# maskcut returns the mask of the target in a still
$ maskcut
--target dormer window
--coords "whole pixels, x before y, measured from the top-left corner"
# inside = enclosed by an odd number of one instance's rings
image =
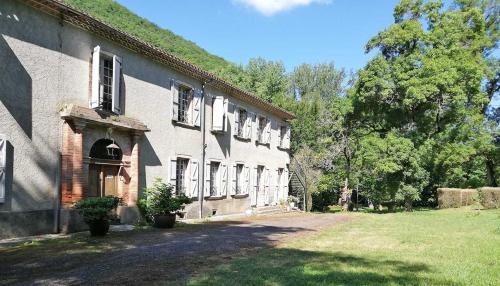
[[[121,58],[115,55],[110,54],[101,50],[100,46],[96,46],[92,55],[92,91],[90,103],[90,108],[97,108],[117,114],[121,114],[120,103],[120,96]]]

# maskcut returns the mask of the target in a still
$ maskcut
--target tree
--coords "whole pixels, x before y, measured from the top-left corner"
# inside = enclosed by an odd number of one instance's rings
[[[446,9],[441,1],[402,0],[394,10],[394,24],[371,39],[367,45],[367,51],[378,50],[377,54],[359,73],[352,95],[354,113],[361,129],[366,129],[368,134],[379,134],[380,139],[390,132],[397,132],[397,136],[409,140],[422,156],[418,163],[432,176],[426,188],[432,189],[438,186],[472,187],[486,184],[486,159],[493,146],[493,138],[484,125],[484,111],[498,87],[498,73],[495,69],[496,61],[491,54],[498,44],[498,8],[497,1],[456,0]],[[420,188],[410,184],[415,190]]]
[[[250,59],[248,64],[245,68],[245,70],[248,75],[246,86],[247,90],[255,93],[267,101],[272,102],[276,99],[276,97],[282,96],[288,91],[288,80],[285,68],[282,62],[267,61],[261,58]]]

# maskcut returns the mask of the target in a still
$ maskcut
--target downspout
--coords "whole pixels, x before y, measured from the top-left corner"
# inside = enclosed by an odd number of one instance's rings
[[[211,82],[211,80],[207,81],[205,80],[202,84],[202,90],[201,103],[202,107],[201,110],[200,121],[202,136],[202,156],[200,172],[198,178],[201,178],[201,184],[199,184],[198,197],[200,209],[199,210],[199,219],[203,218],[204,187],[205,181],[205,172],[206,150],[207,146],[206,141],[206,122],[205,118],[206,110],[205,102],[206,94],[205,88],[207,83]]]

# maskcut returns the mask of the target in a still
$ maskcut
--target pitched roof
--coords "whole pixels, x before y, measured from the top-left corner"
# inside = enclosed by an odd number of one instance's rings
[[[37,9],[54,16],[59,17],[64,21],[89,31],[95,34],[108,39],[125,47],[135,52],[146,56],[159,62],[169,66],[180,72],[191,76],[212,86],[230,94],[236,98],[254,105],[283,119],[288,120],[295,118],[293,114],[283,109],[264,100],[253,94],[243,90],[217,76],[202,69],[195,65],[161,49],[139,39],[134,36],[119,30],[88,14],[67,5],[61,0],[19,0]]]

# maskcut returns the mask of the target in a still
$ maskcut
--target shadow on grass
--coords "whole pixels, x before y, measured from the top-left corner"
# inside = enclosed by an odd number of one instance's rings
[[[452,282],[443,277],[438,279],[430,277],[433,270],[425,264],[417,263],[411,263],[395,260],[378,260],[344,254],[340,252],[330,253],[298,250],[294,249],[281,248],[277,249],[264,250],[247,258],[239,259],[208,272],[190,281],[189,285],[317,285],[457,285],[456,282]]]

